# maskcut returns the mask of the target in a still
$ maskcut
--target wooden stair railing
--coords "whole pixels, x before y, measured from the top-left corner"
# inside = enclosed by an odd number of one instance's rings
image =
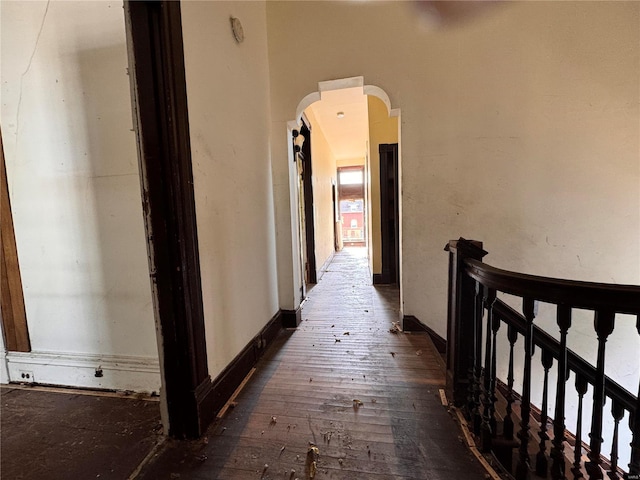
[[[487,253],[480,242],[461,239],[450,242],[444,249],[449,252],[449,286],[447,340],[447,391],[455,405],[463,408],[473,431],[479,438],[483,452],[504,449],[506,444],[518,449],[516,465],[513,474],[517,480],[528,480],[532,473],[546,478],[548,474],[555,480],[565,480],[570,469],[572,478],[582,478],[585,471],[589,480],[603,480],[605,474],[612,480],[620,478],[640,479],[640,384],[637,397],[605,375],[606,340],[614,329],[616,314],[629,314],[636,317],[636,329],[640,335],[640,286],[606,284],[564,280],[530,275],[502,270],[483,263],[482,259]],[[597,359],[595,367],[567,347],[567,340],[571,326],[573,308],[594,311],[594,348],[597,344]],[[502,323],[506,324],[509,343],[506,407],[501,436],[497,436],[496,399],[498,332]],[[566,384],[572,371],[575,377],[578,404],[573,465],[567,465],[564,449],[566,428],[565,421]],[[538,426],[532,426],[531,403],[534,348],[539,348],[544,373],[541,377],[542,399]],[[519,425],[514,425],[512,410],[515,401],[514,376],[514,352],[516,345],[521,345],[524,352],[523,382],[520,397]],[[555,304],[559,341],[535,324],[538,302]],[[587,461],[582,460],[582,404],[588,385],[592,385],[593,395]],[[627,446],[618,443],[618,427],[625,413],[629,412],[629,425],[632,433],[627,470],[618,466],[619,451]],[[603,422],[608,398],[614,426],[609,461],[603,458]],[[549,372],[554,367],[557,374],[555,408],[552,416],[548,410]],[[522,298],[522,314],[498,298],[501,293]],[[531,440],[535,437],[539,441],[531,463]],[[552,432],[547,432],[548,417],[554,418]]]

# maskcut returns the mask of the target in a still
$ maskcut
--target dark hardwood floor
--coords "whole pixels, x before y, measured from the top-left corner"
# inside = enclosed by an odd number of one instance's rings
[[[143,469],[138,479],[310,479],[315,459],[315,479],[459,479],[485,479],[485,472],[461,441],[459,428],[440,402],[439,389],[444,385],[444,375],[432,344],[425,334],[390,333],[391,323],[398,320],[399,290],[391,287],[372,287],[363,248],[348,248],[338,254],[319,283],[310,290],[303,308],[303,322],[296,331],[284,331],[261,360],[252,376],[225,415],[211,426],[204,439],[189,442],[167,441],[164,447]]]
[[[0,440],[0,478],[10,480],[64,480],[77,479],[126,480],[152,449],[161,436],[159,401],[128,398],[123,396],[49,388],[2,386],[0,390],[1,435]]]

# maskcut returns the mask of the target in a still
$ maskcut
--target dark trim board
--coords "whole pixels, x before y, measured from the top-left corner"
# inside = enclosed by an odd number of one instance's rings
[[[283,328],[297,328],[300,324],[302,320],[301,317],[301,307],[299,307],[295,310],[280,310],[279,315],[280,313]]]
[[[171,436],[179,438],[200,436],[208,424],[210,378],[208,370],[192,169],[180,2],[150,1],[140,2],[127,0],[124,4],[130,76],[137,141],[143,209],[155,314],[161,337],[163,386],[168,416],[168,429]]]
[[[424,324],[420,321],[415,316],[411,315],[405,315],[403,318],[403,331],[420,332],[426,332],[431,338],[435,346],[439,353],[444,354],[446,353],[446,340],[439,335],[433,330],[429,327]]]
[[[225,368],[209,385],[202,405],[206,405],[206,411],[201,412],[212,420],[224,406],[247,375],[263,355],[267,348],[271,345],[282,329],[284,311],[280,310]]]
[[[373,285],[386,285],[390,284],[388,277],[388,275],[385,276],[384,274],[380,273],[381,274],[375,273],[373,275]]]

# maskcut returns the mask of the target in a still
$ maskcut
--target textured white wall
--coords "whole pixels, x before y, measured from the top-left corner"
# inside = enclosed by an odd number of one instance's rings
[[[269,87],[265,2],[188,2],[182,2],[182,13],[188,101],[197,221],[209,368],[213,378],[229,363],[278,310],[277,275],[271,163],[269,146],[270,122]],[[235,42],[230,26],[229,16],[240,18],[246,39],[240,45]]]
[[[449,239],[461,236],[481,239],[491,253],[487,261],[502,267],[553,276],[634,284],[640,282],[638,117],[639,39],[637,24],[640,6],[636,3],[535,2],[505,5],[471,21],[437,29],[426,29],[407,2],[348,3],[344,2],[268,2],[273,117],[276,123],[293,117],[298,101],[317,88],[317,81],[363,74],[366,83],[378,85],[391,95],[392,106],[402,108],[404,313],[414,315],[445,335],[447,258],[441,249]],[[290,75],[289,47],[298,38],[304,38],[308,54],[296,57],[296,75]],[[276,135],[273,140],[274,170],[283,162],[283,139]],[[327,29],[337,33],[327,37]]]
[[[86,355],[99,361],[100,356],[135,356],[157,364],[157,353],[141,205],[136,146],[132,123],[122,2],[52,2],[1,2],[1,89],[2,95],[1,118],[9,185],[30,337],[34,352]],[[119,383],[114,372],[103,377],[99,386],[110,388]]]

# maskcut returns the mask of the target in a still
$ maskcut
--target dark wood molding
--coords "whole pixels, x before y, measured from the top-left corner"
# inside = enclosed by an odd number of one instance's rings
[[[295,310],[280,310],[281,320],[283,328],[296,328],[300,325],[301,321],[301,308],[299,307]]]
[[[445,339],[439,335],[432,329],[423,323],[416,317],[412,315],[405,315],[403,318],[403,331],[418,332],[424,332],[428,334],[437,350],[441,354],[446,354],[447,343]]]
[[[273,342],[282,330],[282,311],[279,311],[225,368],[210,384],[206,396],[200,404],[207,406],[207,414],[213,420],[217,414],[224,406],[267,349]]]
[[[196,221],[182,34],[180,3],[168,1],[124,1],[135,128],[137,133],[143,209],[147,239],[153,296],[157,322],[160,326],[163,387],[166,397],[170,435],[177,438],[201,436],[211,415],[202,415],[208,408],[207,384],[211,382],[208,372]]]
[[[305,267],[307,284],[313,284],[317,283],[315,245],[314,199],[313,192],[311,144],[311,134],[310,130],[311,126],[309,123],[305,123],[303,117],[303,123],[299,133],[305,137],[305,141],[302,146],[302,154],[299,161],[302,162],[304,210],[305,214],[304,225],[306,248],[306,261],[307,265]]]
[[[24,303],[23,290],[14,231],[13,220],[9,196],[4,154],[1,133],[0,136],[0,184],[1,194],[0,219],[2,217],[0,238],[1,284],[0,288],[2,329],[4,334],[5,346],[8,351],[30,352],[31,348],[26,317],[26,312]]]
[[[379,273],[374,273],[373,276],[373,285],[387,285],[389,284],[389,280],[388,276],[383,273],[377,274]]]

